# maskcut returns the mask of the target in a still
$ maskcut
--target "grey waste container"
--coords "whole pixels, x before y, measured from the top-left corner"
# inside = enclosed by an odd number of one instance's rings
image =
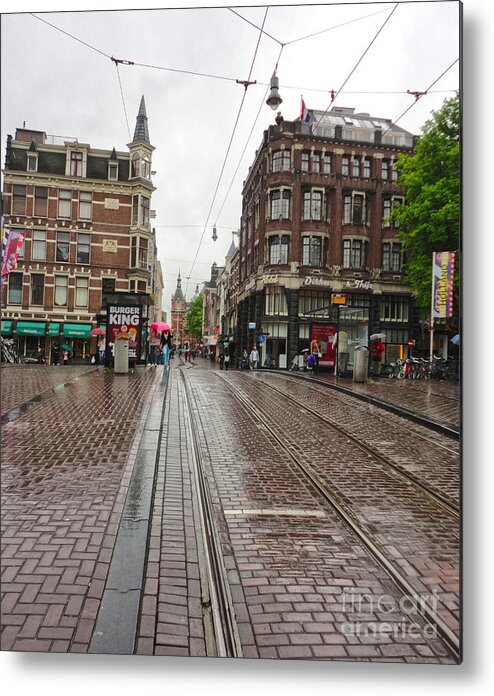
[[[116,339],[114,346],[114,372],[119,374],[128,373],[129,369],[129,340],[125,339]]]
[[[354,360],[353,381],[362,383],[367,381],[368,367],[368,350],[366,346],[357,346],[354,351]]]

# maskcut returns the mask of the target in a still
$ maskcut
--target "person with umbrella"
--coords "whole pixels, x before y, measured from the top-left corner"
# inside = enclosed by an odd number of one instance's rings
[[[61,346],[63,359],[63,364],[68,366],[69,362],[69,355],[72,349],[71,346],[70,346],[66,344],[62,344]]]
[[[99,328],[92,329],[89,336],[97,336],[98,363],[99,365],[103,365],[105,363],[106,343],[106,332],[104,328],[98,327]]]
[[[372,365],[372,374],[375,376],[379,376],[381,367],[381,363],[385,348],[382,340],[383,334],[373,334],[370,338],[371,340],[370,349]]]

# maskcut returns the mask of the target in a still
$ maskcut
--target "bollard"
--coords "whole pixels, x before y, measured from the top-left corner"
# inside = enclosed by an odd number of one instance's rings
[[[368,350],[366,346],[357,346],[354,351],[354,360],[353,381],[363,383],[367,381],[368,367]]]

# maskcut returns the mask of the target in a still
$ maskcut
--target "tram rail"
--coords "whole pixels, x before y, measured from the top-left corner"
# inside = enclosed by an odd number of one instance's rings
[[[272,425],[252,408],[252,402],[241,389],[223,376],[218,374],[238,403],[249,412],[252,418],[259,423],[260,427],[272,437],[295,465],[308,479],[325,502],[331,506],[346,525],[383,569],[386,574],[404,598],[414,596],[416,592],[414,585],[409,579],[386,554],[372,535],[359,520],[348,505],[344,504],[336,491],[330,489],[313,467],[302,460],[278,433]],[[461,660],[461,641],[460,637],[437,612],[426,603],[422,603],[418,608],[420,613],[424,619],[436,627],[438,634],[449,651],[457,660]],[[409,477],[408,483],[415,486],[439,507],[441,511],[455,518],[458,517],[458,510],[451,505],[449,501],[442,500],[435,493],[425,490]],[[242,381],[250,379],[247,375],[242,375]],[[327,427],[334,427],[329,422]],[[349,437],[346,431],[344,437]],[[285,399],[287,394],[282,394]]]

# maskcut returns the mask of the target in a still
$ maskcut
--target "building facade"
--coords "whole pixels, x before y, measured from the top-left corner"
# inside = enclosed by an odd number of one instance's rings
[[[355,347],[367,344],[373,332],[386,335],[386,362],[405,353],[418,324],[410,289],[403,280],[403,255],[396,228],[388,219],[393,208],[404,201],[404,193],[397,185],[396,159],[400,153],[412,154],[415,137],[387,120],[354,113],[354,109],[336,107],[327,113],[310,111],[312,124],[284,121],[279,114],[276,124],[267,130],[244,185],[239,252],[239,274],[237,320],[237,356],[256,342],[260,345],[261,365],[269,352],[278,368],[290,368],[294,360],[316,337],[321,349],[320,366],[335,369],[338,358],[336,333],[345,339],[345,369],[352,370]]]
[[[125,151],[96,149],[75,139],[65,139],[24,128],[17,128],[15,138],[8,136],[4,169],[3,208],[5,228],[18,228],[26,233],[16,268],[9,275],[8,281],[2,289],[2,336],[14,336],[20,354],[25,356],[41,350],[51,362],[56,359],[57,345],[68,344],[74,361],[85,362],[97,351],[96,338],[90,338],[92,328],[105,326],[107,301],[118,301],[119,296],[141,307],[143,320],[140,346],[143,357],[145,351],[147,323],[153,315],[153,299],[156,295],[156,236],[151,226],[151,200],[154,189],[151,178],[153,147],[150,143],[144,98],[142,96],[133,139]]]

